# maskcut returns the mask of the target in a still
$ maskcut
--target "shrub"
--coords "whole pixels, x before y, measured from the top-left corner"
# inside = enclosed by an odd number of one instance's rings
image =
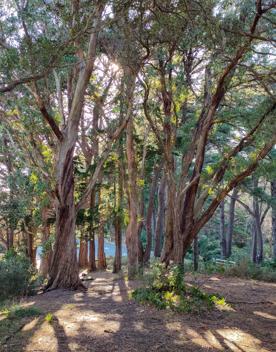
[[[36,307],[23,307],[19,305],[16,304],[2,310],[2,313],[9,319],[19,319],[29,317],[37,316],[41,314],[41,310]]]
[[[219,302],[221,305],[224,300],[214,295],[209,295],[205,293],[198,288],[193,286],[184,284],[184,275],[183,266],[174,266],[168,269],[167,270],[163,264],[158,264],[153,266],[151,272],[148,276],[148,283],[146,287],[139,288],[133,291],[132,296],[134,299],[140,303],[146,303],[151,304],[160,309],[164,309],[168,308],[180,312],[188,312],[199,313],[215,306]]]
[[[251,279],[267,281],[272,282],[276,282],[276,277],[275,262],[273,261],[268,261],[261,264],[257,265],[251,262],[247,259],[243,259],[239,261],[233,266],[225,269],[225,275],[230,276],[234,276],[242,278],[246,278]]]
[[[4,300],[4,299],[26,295],[33,293],[38,281],[37,275],[35,270],[31,264],[28,258],[21,254],[17,254],[13,251],[8,251],[5,255],[0,261],[0,300]]]

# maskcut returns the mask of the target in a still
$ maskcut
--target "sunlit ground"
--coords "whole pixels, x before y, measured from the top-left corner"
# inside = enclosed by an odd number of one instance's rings
[[[113,281],[112,273],[96,273],[96,279],[91,283],[91,287],[86,293],[80,292],[56,291],[43,295],[38,296],[27,302],[28,306],[36,305],[43,311],[42,315],[30,320],[15,337],[10,339],[3,351],[15,352],[20,351],[55,351],[59,352],[74,351],[146,351],[222,351],[245,352],[272,352],[276,350],[274,344],[273,325],[275,328],[275,305],[253,307],[250,311],[247,306],[242,311],[240,306],[236,306],[228,311],[219,311],[211,312],[201,316],[185,314],[178,314],[167,311],[158,311],[153,308],[139,305],[129,299],[129,284],[123,279]],[[214,280],[212,277],[206,284],[209,286],[221,284],[225,287],[227,279]],[[45,321],[45,315],[50,312],[53,318],[51,322]],[[262,291],[258,292],[254,289],[255,299],[262,295]],[[273,285],[268,287],[273,291]]]

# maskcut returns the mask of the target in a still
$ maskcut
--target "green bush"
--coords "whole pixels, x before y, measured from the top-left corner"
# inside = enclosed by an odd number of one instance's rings
[[[221,305],[222,300],[214,295],[209,295],[203,292],[198,288],[191,285],[184,285],[184,275],[183,266],[174,266],[168,269],[163,264],[158,264],[153,266],[147,280],[148,282],[147,286],[139,288],[133,291],[132,296],[136,301],[143,304],[147,303],[153,305],[159,309],[164,309],[168,308],[180,312],[188,312],[199,313],[215,306],[219,301]]]
[[[267,260],[260,264],[256,264],[252,263],[248,257],[244,257],[244,258],[237,260],[235,264],[226,261],[224,265],[219,264],[214,261],[199,262],[199,267],[198,272],[205,274],[211,274],[216,273],[221,274],[225,276],[230,276],[248,279],[260,280],[265,281],[272,282],[276,282],[276,260]],[[185,261],[185,270],[193,272],[193,266],[191,261]]]
[[[271,282],[276,282],[276,277],[275,262],[273,261],[268,261],[261,264],[257,265],[251,262],[247,259],[243,259],[239,261],[233,266],[228,268],[226,268],[225,273],[226,276],[235,276],[237,277],[250,279],[261,280]]]
[[[8,251],[5,255],[0,261],[0,300],[2,300],[14,297],[18,297],[31,294],[34,290],[38,282],[38,279],[35,270],[27,257],[21,254],[18,254],[13,251]]]
[[[41,310],[36,307],[33,306],[29,307],[23,307],[19,305],[15,304],[2,310],[2,314],[8,318],[9,319],[19,319],[29,317],[37,316],[41,314]]]

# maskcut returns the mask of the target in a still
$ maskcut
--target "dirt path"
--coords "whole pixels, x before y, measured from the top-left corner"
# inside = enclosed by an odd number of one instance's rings
[[[272,284],[231,278],[224,278],[213,276],[199,276],[196,280],[190,277],[188,281],[195,282],[204,289],[223,294],[232,305],[232,310],[226,311],[213,311],[200,316],[177,314],[167,311],[159,311],[155,309],[139,305],[128,299],[128,293],[131,288],[124,280],[109,273],[96,273],[87,292],[71,292],[59,290],[40,295],[28,300],[27,304],[39,307],[44,313],[40,317],[33,319],[16,334],[8,340],[6,346],[0,347],[1,351],[10,352],[28,351],[37,352],[61,352],[74,351],[113,352],[118,351],[122,352],[181,351],[189,352],[194,351],[271,352],[276,351],[276,284]],[[53,313],[53,323],[45,322],[45,313]]]

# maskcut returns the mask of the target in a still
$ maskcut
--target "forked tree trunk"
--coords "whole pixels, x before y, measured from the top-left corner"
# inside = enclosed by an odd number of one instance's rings
[[[84,287],[79,277],[75,234],[76,220],[76,215],[74,199],[74,187],[73,164],[73,156],[75,143],[74,139],[71,148],[66,143],[62,143],[59,155],[59,161],[57,164],[58,180],[56,210],[56,239],[54,247],[53,256],[50,267],[49,274],[49,279],[45,290],[50,290],[58,288],[67,288],[76,289]]]
[[[275,180],[271,182],[271,187],[272,205],[272,256],[276,261],[276,180]]]
[[[100,28],[102,12],[104,8],[105,3],[97,3],[94,15],[94,28],[90,36],[85,63],[81,54],[79,58],[81,62],[77,75],[75,88],[70,97],[69,112],[66,129],[60,131],[54,120],[49,114],[39,99],[38,100],[42,114],[50,124],[59,141],[59,151],[56,166],[56,238],[53,255],[49,272],[49,278],[48,283],[45,289],[50,290],[58,288],[70,288],[72,289],[85,288],[79,277],[79,272],[77,258],[75,232],[76,220],[76,212],[74,200],[74,182],[73,161],[74,151],[78,135],[78,131],[83,109],[86,91],[94,66],[96,55],[97,43],[97,39]],[[78,44],[76,50],[77,55],[81,52]],[[76,9],[76,15],[78,15],[78,10]]]
[[[162,245],[164,234],[164,228],[165,208],[165,176],[163,175],[160,182],[158,190],[158,205],[157,216],[155,232],[155,241],[154,256],[156,257],[160,257],[161,255]]]
[[[238,195],[238,188],[234,188],[231,197],[229,209],[229,216],[228,227],[226,237],[226,258],[228,258],[231,256],[232,252],[232,242],[234,229],[235,215],[235,211],[236,199]]]

